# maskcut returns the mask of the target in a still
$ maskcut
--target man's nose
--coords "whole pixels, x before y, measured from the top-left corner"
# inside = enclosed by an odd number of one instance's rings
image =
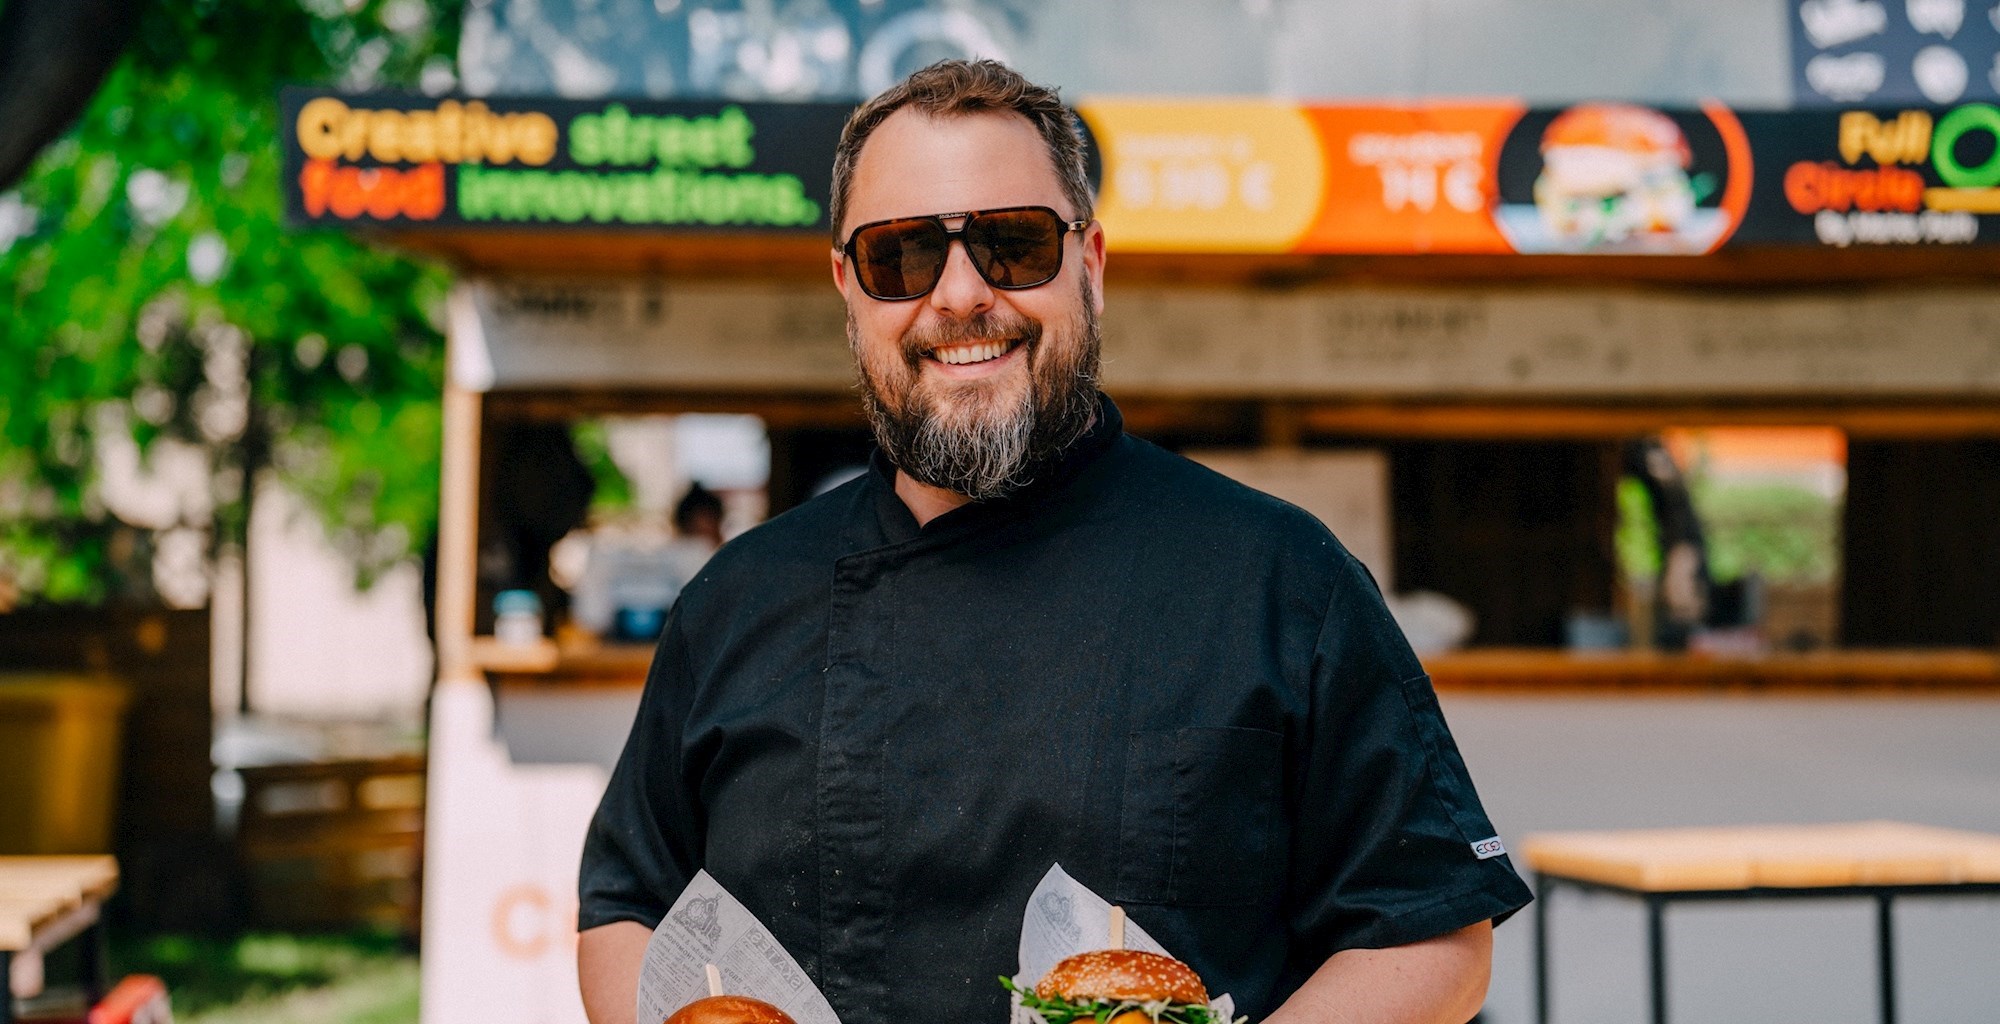
[[[940,315],[965,317],[976,315],[990,310],[994,301],[994,290],[978,272],[961,240],[953,238],[948,246],[946,262],[940,273],[940,279],[928,298],[930,303]]]

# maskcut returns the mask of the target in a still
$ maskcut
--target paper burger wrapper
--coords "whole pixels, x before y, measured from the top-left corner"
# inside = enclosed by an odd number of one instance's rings
[[[1067,874],[1059,864],[1053,865],[1029,897],[1021,931],[1017,971],[1012,980],[1019,988],[1030,989],[1061,960],[1080,953],[1104,949],[1109,945],[1111,904]],[[1124,947],[1173,956],[1128,916],[1124,931]],[[1039,1013],[1023,1005],[1017,993],[1011,997],[1011,1024],[1048,1024]],[[1211,998],[1210,1008],[1215,1020],[1223,1022],[1235,1021],[1233,997],[1225,993]]]
[[[655,929],[645,950],[637,996],[637,1024],[658,1024],[690,1002],[709,995],[704,965],[712,963],[719,967],[724,994],[750,996],[775,1005],[801,1024],[840,1024],[828,1001],[766,927],[704,870],[698,872]]]

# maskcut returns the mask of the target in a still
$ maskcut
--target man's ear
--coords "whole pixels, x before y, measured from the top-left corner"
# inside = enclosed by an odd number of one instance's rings
[[[846,266],[843,253],[836,248],[830,251],[831,274],[834,285],[842,294],[846,295]]]
[[[1093,220],[1082,232],[1080,242],[1082,249],[1083,267],[1090,285],[1096,313],[1101,315],[1103,311],[1103,277],[1106,258],[1106,241],[1104,231],[1100,222]]]

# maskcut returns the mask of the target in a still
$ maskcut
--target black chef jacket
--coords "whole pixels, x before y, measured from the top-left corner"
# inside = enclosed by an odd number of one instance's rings
[[[896,494],[887,464],[736,539],[713,556],[670,613],[630,737],[588,834],[582,866],[580,928],[629,919],[653,927],[696,871],[704,867],[768,926],[849,1024],[935,1019],[1002,1024],[1026,898],[1053,862],[1111,901],[1256,1020],[1275,1008],[1336,950],[1405,944],[1510,913],[1531,898],[1505,859],[1473,849],[1493,835],[1427,681],[1366,571],[1312,516],[1127,434],[1108,398],[1091,435],[1023,494],[955,509],[920,528]]]

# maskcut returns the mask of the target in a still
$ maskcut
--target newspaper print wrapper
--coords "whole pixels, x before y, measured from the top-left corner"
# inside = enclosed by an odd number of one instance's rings
[[[1012,981],[1020,988],[1029,989],[1060,961],[1076,954],[1109,948],[1111,904],[1071,877],[1059,864],[1053,865],[1030,896],[1023,923],[1018,954],[1019,968]],[[1128,916],[1124,932],[1124,947],[1173,956]],[[1011,1024],[1048,1024],[1040,1014],[1022,1004],[1019,994],[1011,994]],[[1213,997],[1209,1005],[1214,1020],[1221,1022],[1235,1021],[1233,996],[1223,994]]]
[[[636,1002],[638,1024],[658,1024],[690,1002],[709,995],[704,965],[714,962],[719,968],[724,993],[761,999],[788,1013],[798,1024],[840,1024],[828,1001],[764,925],[703,869],[691,881],[651,935],[644,955]]]

